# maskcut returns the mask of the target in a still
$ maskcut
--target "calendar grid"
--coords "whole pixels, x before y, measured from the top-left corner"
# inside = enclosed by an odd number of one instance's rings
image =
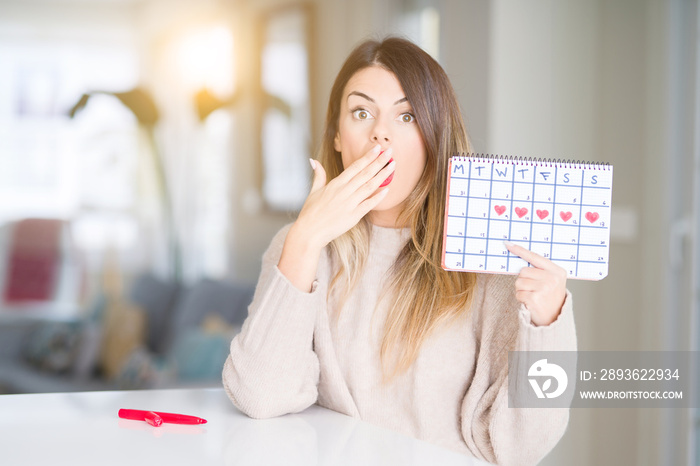
[[[577,259],[580,258],[580,252],[581,230],[581,226],[583,225],[582,220],[583,213],[583,209],[579,209],[579,218],[578,222],[579,224],[579,228],[577,242],[577,251],[576,255]],[[581,181],[581,185],[580,196],[581,203],[583,203],[584,195],[584,185],[583,174],[582,172]],[[578,269],[579,265],[577,261],[576,268],[576,274],[578,274]]]
[[[465,209],[464,230],[463,229],[464,234],[464,238],[462,250],[462,259],[461,263],[463,266],[466,262],[466,250],[467,244],[466,246],[467,236],[467,224],[469,216],[469,204],[467,201]],[[466,193],[469,194],[471,185],[471,176],[467,180],[467,188]],[[471,171],[471,160],[469,166]]]
[[[490,233],[490,228],[491,224],[490,220],[487,224],[486,239],[486,245],[485,249],[486,253],[485,259],[485,263],[484,265],[485,269],[488,269],[488,263],[489,257],[488,253],[489,249]],[[492,199],[493,183],[490,183],[489,188],[489,199]],[[491,164],[491,172],[490,176],[493,180],[493,172],[494,164]],[[470,170],[469,172],[471,177],[471,168],[472,164],[470,160],[469,168],[470,166]]]
[[[557,179],[557,167],[555,167],[554,184],[554,193],[552,197],[552,208],[553,212],[556,211]],[[552,223],[550,238],[554,238],[554,228],[556,219],[553,218]],[[553,253],[553,244],[550,244],[550,249],[549,258],[554,258]]]
[[[534,214],[535,191],[536,185],[536,180],[534,175],[532,180],[531,205],[531,219],[529,232],[528,237],[528,249],[532,249],[533,237],[533,223],[534,225],[532,214]]]
[[[563,246],[570,245],[570,243],[563,242],[541,241],[532,241],[533,244],[547,244],[547,245],[551,244],[556,246],[558,245]],[[446,238],[454,238],[465,239],[463,238],[472,239],[480,239],[479,237],[459,235],[447,235]],[[604,249],[608,246],[600,245],[591,245],[586,246],[592,247],[596,247]],[[522,243],[522,240],[517,242]],[[464,217],[459,217],[462,218]],[[559,259],[562,260],[564,259]]]
[[[572,203],[561,202],[558,204],[563,205],[577,206],[590,207],[597,207],[599,206],[594,204]],[[489,199],[488,197],[468,196],[453,195],[452,198],[477,199]],[[468,180],[468,178],[461,178],[460,176],[460,179]]]
[[[511,196],[510,194],[511,201],[510,218],[512,219],[514,218],[513,213],[514,203],[515,199],[514,195],[515,187],[514,178],[515,170],[512,170],[512,175],[513,177],[511,187]],[[509,222],[508,238],[512,238],[512,222]],[[510,253],[506,259],[506,268],[509,269],[510,267]]]
[[[609,251],[610,203],[612,188],[612,167],[580,162],[541,160],[524,160],[511,157],[475,156],[453,157],[450,161],[450,178],[447,184],[445,222],[443,238],[443,267],[448,270],[456,270],[497,273],[518,273],[523,266],[533,266],[508,251],[502,241],[509,240],[547,258],[566,269],[568,277],[598,280],[607,275]]]

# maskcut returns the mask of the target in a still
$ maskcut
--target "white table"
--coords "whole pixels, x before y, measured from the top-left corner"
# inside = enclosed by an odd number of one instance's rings
[[[222,389],[179,389],[174,390],[124,391],[15,395],[0,395],[0,464],[28,466],[39,465],[129,465],[194,465],[262,465],[308,466],[317,465],[443,465],[484,465],[488,464],[451,451],[314,405],[302,413],[264,420],[252,420],[234,408]],[[144,422],[119,419],[117,413],[120,408],[142,409],[195,415],[207,419],[209,423],[199,426],[166,424],[156,428]]]

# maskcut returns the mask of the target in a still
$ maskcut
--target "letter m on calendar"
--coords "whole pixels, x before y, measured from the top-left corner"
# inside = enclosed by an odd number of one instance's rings
[[[450,160],[450,174],[447,185],[442,265],[445,270],[515,274],[530,264],[506,250],[504,240],[516,243],[549,259],[566,270],[569,278],[599,280],[608,275],[608,267],[613,167],[605,164],[524,160],[525,159],[475,155],[454,156]]]

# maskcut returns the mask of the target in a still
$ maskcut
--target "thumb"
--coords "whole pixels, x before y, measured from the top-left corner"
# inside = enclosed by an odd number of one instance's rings
[[[310,193],[314,193],[323,187],[326,183],[326,173],[322,165],[317,161],[313,159],[309,159],[314,172],[314,176],[312,184]]]

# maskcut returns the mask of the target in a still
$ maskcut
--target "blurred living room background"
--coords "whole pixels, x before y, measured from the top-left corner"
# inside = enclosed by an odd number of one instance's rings
[[[293,220],[310,187],[309,159],[317,150],[331,84],[345,57],[361,39],[395,34],[414,40],[442,64],[455,86],[475,152],[611,163],[615,168],[609,276],[600,282],[569,281],[574,296],[579,350],[697,351],[700,302],[700,196],[698,10],[697,0],[354,0],[0,0],[0,393],[21,393],[220,385],[220,371],[231,340],[246,317],[264,251],[279,228]],[[542,464],[697,464],[698,410],[573,409],[565,437]]]

